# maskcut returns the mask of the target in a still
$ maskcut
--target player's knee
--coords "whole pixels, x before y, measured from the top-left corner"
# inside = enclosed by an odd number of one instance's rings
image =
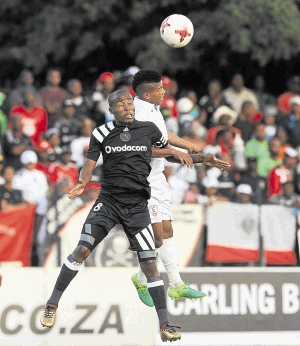
[[[91,251],[85,246],[83,245],[78,245],[75,249],[72,254],[72,256],[75,260],[79,262],[83,262],[89,255]]]

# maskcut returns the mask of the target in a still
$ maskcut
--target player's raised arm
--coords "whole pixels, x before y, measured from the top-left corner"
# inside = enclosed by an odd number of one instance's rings
[[[187,154],[181,151],[174,149],[172,146],[168,145],[168,146],[164,148],[160,148],[152,147],[152,157],[161,158],[163,158],[162,157],[167,159],[171,158],[175,161],[172,161],[176,163],[180,163],[183,165],[187,165],[190,169],[193,165],[193,161],[190,155]]]
[[[73,189],[69,192],[68,196],[71,200],[72,199],[82,194],[87,183],[91,180],[93,171],[96,165],[96,161],[92,160],[86,158],[78,180],[76,184]]]

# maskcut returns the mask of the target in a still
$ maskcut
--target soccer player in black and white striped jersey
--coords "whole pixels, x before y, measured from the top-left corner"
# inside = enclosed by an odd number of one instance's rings
[[[101,185],[101,192],[87,217],[82,229],[80,239],[76,248],[65,261],[62,267],[51,296],[48,301],[40,320],[42,325],[50,328],[54,325],[57,307],[60,299],[65,290],[77,273],[82,263],[116,224],[122,224],[130,244],[130,249],[137,252],[140,265],[147,278],[147,286],[155,306],[161,328],[160,333],[163,341],[172,341],[180,339],[180,335],[173,326],[170,326],[167,312],[164,285],[157,268],[155,258],[155,242],[147,202],[151,195],[149,183],[147,179],[151,168],[150,163],[153,146],[160,148],[166,148],[168,142],[156,125],[150,122],[142,122],[135,120],[134,115],[135,110],[132,97],[126,90],[117,90],[108,97],[110,112],[114,115],[115,120],[97,128],[93,132],[83,168],[80,174],[80,178],[75,186],[69,193],[69,199],[80,195],[91,178],[94,169],[99,156],[103,154],[103,175]],[[188,155],[179,151],[173,156],[188,166],[192,166],[192,160]]]

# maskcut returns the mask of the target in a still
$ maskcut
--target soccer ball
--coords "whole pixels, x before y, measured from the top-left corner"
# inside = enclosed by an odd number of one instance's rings
[[[190,19],[183,15],[179,14],[173,14],[164,19],[160,27],[160,34],[163,41],[168,45],[175,48],[180,48],[186,46],[191,40],[193,36],[194,32],[194,28],[192,23]]]

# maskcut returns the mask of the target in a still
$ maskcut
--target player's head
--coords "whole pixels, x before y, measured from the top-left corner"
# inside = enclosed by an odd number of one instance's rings
[[[110,113],[113,114],[117,122],[123,123],[127,124],[132,122],[134,119],[134,115],[135,109],[132,95],[127,91],[123,89],[119,89],[110,94],[108,98],[109,108]]]
[[[132,83],[132,87],[134,91],[140,99],[144,100],[144,101],[152,103],[156,105],[160,105],[162,101],[165,94],[165,91],[163,87],[161,74],[158,71],[142,69],[136,73],[133,79]]]

